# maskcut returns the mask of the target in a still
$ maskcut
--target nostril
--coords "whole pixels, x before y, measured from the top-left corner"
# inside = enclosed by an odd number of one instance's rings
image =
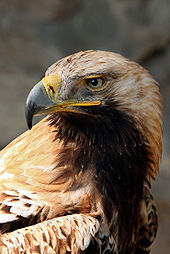
[[[54,93],[55,93],[55,91],[53,87],[51,86],[49,86],[49,90],[53,91],[51,92]]]

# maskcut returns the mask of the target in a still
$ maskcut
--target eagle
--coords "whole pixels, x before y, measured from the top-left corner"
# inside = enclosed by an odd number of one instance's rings
[[[155,204],[151,192],[151,184],[158,173],[162,150],[162,107],[158,84],[149,73],[140,65],[116,53],[97,50],[89,50],[76,53],[60,60],[47,69],[45,77],[34,86],[27,98],[25,111],[27,123],[29,129],[4,148],[0,153],[0,254],[17,253],[38,253],[45,254],[84,253],[143,254],[149,253],[157,231],[157,214]],[[33,116],[46,114],[45,118],[32,127]]]

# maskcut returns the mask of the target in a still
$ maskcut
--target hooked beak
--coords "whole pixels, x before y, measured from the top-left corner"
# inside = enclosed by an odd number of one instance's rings
[[[44,78],[43,78],[40,82],[36,84],[30,92],[27,98],[25,112],[26,119],[28,127],[30,130],[32,128],[32,124],[33,116],[36,115],[40,115],[48,113],[50,113],[58,111],[77,111],[78,113],[78,109],[74,109],[70,107],[79,106],[96,106],[101,104],[101,102],[99,101],[79,101],[71,100],[63,101],[59,100],[59,89],[61,86],[61,80],[59,76],[48,76]]]
[[[36,114],[42,114],[46,112],[50,106],[54,105],[54,103],[49,97],[47,94],[46,90],[42,81],[40,81],[40,82],[36,84],[30,92],[27,98],[25,110],[25,114],[28,127],[30,129],[32,128],[32,124],[33,116]]]

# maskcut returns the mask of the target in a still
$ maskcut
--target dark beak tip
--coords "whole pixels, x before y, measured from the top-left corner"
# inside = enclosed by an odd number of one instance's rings
[[[30,131],[32,128],[32,122],[28,123],[27,124],[27,125]]]
[[[33,107],[30,107],[30,105],[26,105],[25,111],[25,115],[28,128],[31,130],[32,128],[32,123],[34,112]]]
[[[44,86],[44,83],[41,81],[35,85],[30,92],[28,96],[26,101],[25,114],[27,125],[30,130],[32,127],[32,123],[34,115],[39,114],[39,113],[42,114],[46,113],[46,108],[49,106],[54,105],[54,103],[49,97]]]

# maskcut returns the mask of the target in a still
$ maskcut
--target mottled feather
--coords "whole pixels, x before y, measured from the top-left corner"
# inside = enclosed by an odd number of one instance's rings
[[[161,100],[157,83],[147,71],[137,64],[117,54],[101,51],[91,51],[77,53],[60,60],[47,70],[46,76],[58,75],[63,83],[60,89],[60,100],[83,100],[94,97],[102,102],[99,107],[81,107],[85,114],[79,114],[75,112],[59,112],[51,114],[34,126],[31,131],[27,131],[12,142],[0,152],[0,253],[115,253],[125,254],[149,253],[150,247],[155,237],[157,228],[157,217],[156,210],[150,191],[150,182],[158,174],[162,151],[162,139]],[[106,85],[95,92],[83,88],[83,80],[90,75],[99,75],[103,74],[106,80]]]

